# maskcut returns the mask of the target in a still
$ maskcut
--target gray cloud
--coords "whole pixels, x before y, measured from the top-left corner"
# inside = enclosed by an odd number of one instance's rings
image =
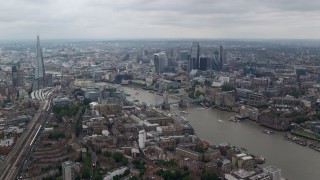
[[[320,26],[318,22],[320,18],[320,1],[314,0],[222,0],[118,0],[116,1],[110,0],[12,0],[8,1],[2,0],[0,8],[0,39],[28,39],[32,38],[39,32],[43,38],[320,38]]]

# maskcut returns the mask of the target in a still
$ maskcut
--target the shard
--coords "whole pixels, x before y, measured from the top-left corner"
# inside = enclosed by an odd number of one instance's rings
[[[36,90],[41,89],[45,87],[45,72],[43,59],[42,50],[40,44],[40,39],[38,34],[37,39],[36,55],[36,59],[35,76],[33,89]]]

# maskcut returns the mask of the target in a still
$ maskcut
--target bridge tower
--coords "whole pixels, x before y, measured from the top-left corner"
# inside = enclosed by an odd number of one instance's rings
[[[179,102],[179,107],[185,108],[185,106],[186,108],[188,103],[187,100],[187,94],[185,90],[181,90],[181,92],[180,90],[181,94]]]
[[[166,110],[170,110],[170,106],[169,101],[168,93],[166,90],[163,94],[164,101],[162,105],[162,109]]]

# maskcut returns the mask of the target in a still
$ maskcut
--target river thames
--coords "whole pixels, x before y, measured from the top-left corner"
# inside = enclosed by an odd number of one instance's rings
[[[182,115],[187,118],[190,123],[194,128],[197,135],[202,139],[216,145],[222,143],[226,143],[247,149],[249,153],[266,157],[266,162],[263,166],[270,166],[272,165],[282,169],[282,176],[290,180],[316,180],[320,179],[320,153],[289,141],[284,140],[284,134],[286,133],[276,131],[275,134],[269,135],[262,133],[265,128],[254,122],[249,120],[245,120],[237,123],[229,121],[229,117],[233,115],[232,113],[223,111],[216,109],[205,109],[195,105],[188,105],[188,109],[181,109],[171,106],[171,113],[178,113],[183,110],[189,113]],[[162,99],[161,96],[139,89],[135,89],[128,87],[122,87],[124,91],[132,95],[127,99],[132,100],[138,99],[140,103],[144,102],[150,104],[154,104]],[[177,101],[177,100],[169,98],[169,101]]]

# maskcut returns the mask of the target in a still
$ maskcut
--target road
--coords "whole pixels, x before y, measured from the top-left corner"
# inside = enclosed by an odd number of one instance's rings
[[[28,124],[20,138],[19,137],[17,141],[14,146],[1,164],[0,167],[0,173],[1,171],[0,179],[10,180],[11,179],[15,179],[19,173],[21,168],[25,162],[26,158],[35,143],[36,139],[44,124],[51,109],[51,103],[54,96],[56,96],[52,92],[55,90],[50,90],[51,93],[48,93],[39,99],[40,103],[39,109],[33,118]]]

